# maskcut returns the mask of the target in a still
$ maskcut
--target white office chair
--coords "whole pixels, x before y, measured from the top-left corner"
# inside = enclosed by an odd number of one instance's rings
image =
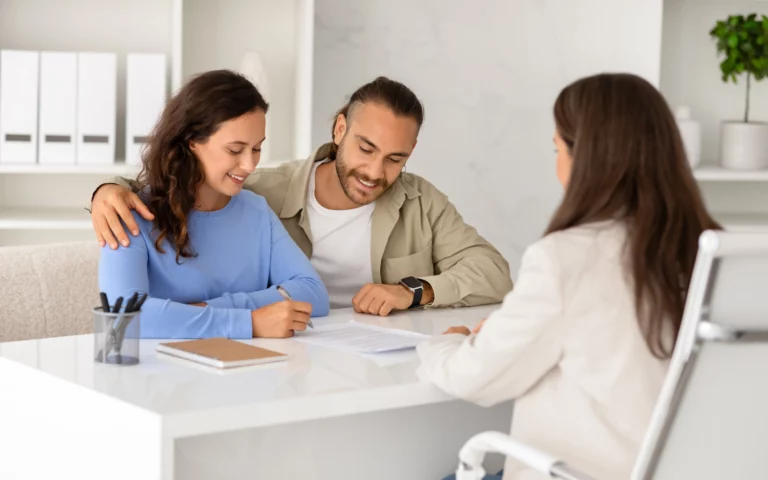
[[[634,480],[679,480],[768,479],[768,456],[766,452],[768,432],[768,233],[730,233],[709,231],[702,234],[681,328],[668,373],[632,474]],[[457,480],[477,480],[483,477],[482,461],[487,452],[500,453],[513,458],[552,478],[567,480],[596,480],[588,475],[577,471],[555,457],[522,444],[499,432],[483,432],[470,439],[461,449]]]

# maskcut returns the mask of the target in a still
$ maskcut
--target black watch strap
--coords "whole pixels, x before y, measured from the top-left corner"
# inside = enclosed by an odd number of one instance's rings
[[[417,288],[412,290],[414,294],[413,301],[410,308],[414,308],[420,306],[423,294],[423,286],[421,286]]]
[[[420,306],[423,295],[423,285],[422,281],[414,277],[409,277],[402,279],[400,283],[414,293],[413,294],[413,300],[411,306],[408,308],[414,308]]]

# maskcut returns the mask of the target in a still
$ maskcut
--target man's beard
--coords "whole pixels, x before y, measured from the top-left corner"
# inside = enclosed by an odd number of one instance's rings
[[[337,174],[342,188],[347,198],[358,205],[363,206],[371,203],[377,199],[389,186],[385,179],[373,180],[361,173],[358,173],[356,169],[348,170],[344,158],[344,141],[343,138],[338,147],[335,161]],[[382,187],[378,195],[370,199],[366,198],[362,203],[354,198],[347,184],[349,180],[355,178],[359,179],[369,184],[374,184],[377,186]]]

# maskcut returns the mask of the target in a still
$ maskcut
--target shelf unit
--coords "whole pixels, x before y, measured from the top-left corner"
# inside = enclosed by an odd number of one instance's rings
[[[256,52],[262,60],[270,83],[268,120],[271,159],[262,166],[305,157],[311,153],[312,83],[314,27],[314,0],[134,0],[127,2],[116,0],[0,0],[0,49],[51,51],[102,51],[118,53],[118,87],[116,153],[118,159],[125,158],[125,61],[127,52],[164,53],[168,60],[168,96],[178,90],[188,77],[204,71],[223,68],[237,70],[246,52]],[[111,165],[22,165],[0,158],[0,246],[93,238],[89,214],[84,209],[95,186],[110,176],[135,176],[140,169],[121,160]]]
[[[694,172],[708,208],[721,223],[739,229],[768,228],[768,169],[753,171],[735,171],[722,168],[717,161],[720,149],[720,123],[725,120],[740,119],[743,115],[746,87],[742,78],[737,85],[722,82],[719,67],[720,60],[709,32],[716,23],[732,14],[755,12],[767,13],[765,0],[742,0],[736,4],[728,0],[663,0],[663,9],[660,88],[671,107],[688,106],[692,117],[701,127],[703,162]],[[768,98],[763,87],[759,86],[751,90],[750,116],[754,121],[768,121]]]
[[[0,229],[7,230],[92,230],[91,222],[84,208],[31,208],[27,209],[21,208],[5,208],[0,210]]]
[[[138,174],[139,170],[139,166],[127,165],[121,162],[109,165],[46,165],[0,164],[0,174],[34,175],[63,174],[82,175],[97,174],[101,175],[134,176]]]
[[[743,231],[768,230],[768,214],[737,214],[722,213],[718,214],[714,214],[716,220],[720,222],[726,230],[737,231]]]
[[[746,171],[729,170],[721,167],[709,166],[700,166],[694,170],[694,175],[697,180],[701,182],[768,182],[768,170]]]

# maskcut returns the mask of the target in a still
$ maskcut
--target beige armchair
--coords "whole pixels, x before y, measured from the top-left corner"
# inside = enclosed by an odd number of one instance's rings
[[[99,304],[97,275],[98,271],[99,248],[95,241],[87,241],[34,246],[0,247],[0,342],[90,333],[92,329],[91,309]]]

